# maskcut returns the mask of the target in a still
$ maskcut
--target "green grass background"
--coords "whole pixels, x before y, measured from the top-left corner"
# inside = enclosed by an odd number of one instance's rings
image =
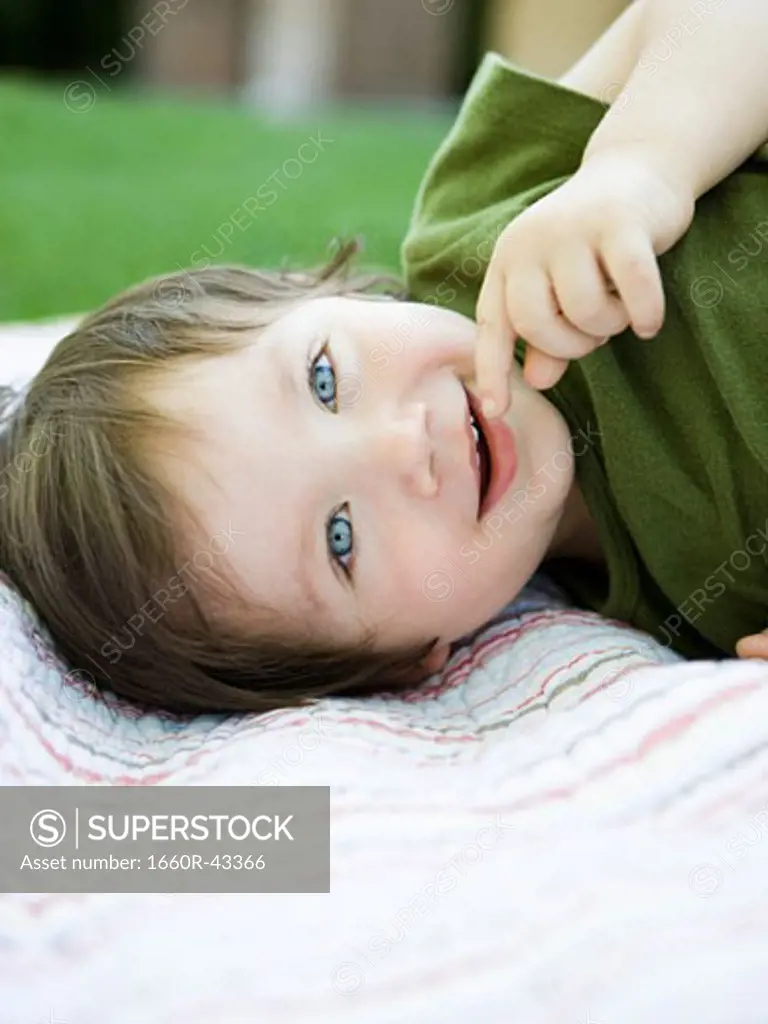
[[[389,112],[329,110],[298,123],[279,124],[240,107],[111,93],[96,84],[95,104],[85,112],[69,111],[63,100],[64,86],[14,79],[0,79],[0,320],[40,317],[89,310],[120,289],[147,276],[191,264],[193,254],[207,243],[214,253],[221,246],[214,233],[277,170],[287,188],[272,205],[235,232],[231,243],[217,262],[241,262],[268,267],[314,265],[325,260],[332,237],[362,235],[366,243],[362,266],[398,270],[400,245],[424,167],[451,123],[452,113]],[[293,182],[283,175],[281,167],[318,128],[331,143]]]

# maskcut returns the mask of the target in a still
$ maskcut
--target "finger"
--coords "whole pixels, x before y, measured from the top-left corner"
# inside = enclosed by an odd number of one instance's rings
[[[516,336],[508,318],[505,301],[504,275],[492,263],[482,285],[476,308],[477,332],[475,351],[475,374],[478,393],[483,401],[483,408],[487,415],[498,416],[507,411],[510,399],[510,377]]]
[[[751,658],[768,659],[768,634],[764,633],[751,635],[741,638],[736,645],[736,653],[738,658]]]
[[[590,246],[575,246],[558,250],[552,261],[551,278],[557,302],[563,314],[572,325],[585,334],[598,337],[610,337],[625,330],[630,320],[628,311],[622,300],[609,290],[609,284],[602,271],[598,260]]]
[[[586,334],[574,327],[561,313],[552,284],[547,274],[539,268],[531,268],[517,272],[507,282],[506,308],[514,331],[530,345],[553,358],[567,361],[583,357],[595,349],[605,339]]]
[[[554,386],[561,378],[568,366],[568,361],[556,358],[548,355],[535,348],[529,346],[526,351],[523,374],[524,378],[529,385],[539,390],[546,390]]]
[[[651,338],[659,331],[663,323],[665,310],[665,299],[661,275],[651,241],[643,231],[637,230],[608,238],[601,249],[601,256],[606,272],[612,281],[628,312],[632,329],[640,338]]]

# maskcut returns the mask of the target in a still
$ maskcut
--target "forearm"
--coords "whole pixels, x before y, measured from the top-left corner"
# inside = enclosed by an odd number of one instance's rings
[[[641,54],[620,96],[598,126],[585,150],[584,162],[607,151],[636,151],[654,165],[675,186],[696,199],[732,171],[768,139],[768,61],[765,56],[768,37],[768,0],[636,0]]]
[[[609,104],[616,100],[627,82],[640,57],[640,20],[642,4],[637,2],[631,4],[607,29],[578,61],[558,80],[560,84]]]

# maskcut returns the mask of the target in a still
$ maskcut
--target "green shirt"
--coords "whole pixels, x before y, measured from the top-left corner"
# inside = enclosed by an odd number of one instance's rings
[[[654,340],[641,340],[628,330],[583,359],[572,361],[558,385],[544,393],[565,418],[572,433],[591,440],[574,446],[577,478],[596,524],[606,556],[607,574],[585,560],[560,558],[546,561],[544,569],[582,606],[641,628],[686,657],[715,658],[733,655],[736,640],[768,625],[768,161],[763,150],[698,201],[693,224],[684,237],[659,260],[668,304],[664,326]],[[495,54],[488,54],[477,72],[455,123],[427,169],[402,251],[408,291],[416,301],[439,303],[473,318],[482,278],[498,234],[520,212],[576,173],[588,140],[608,108],[601,102],[516,68]],[[525,348],[519,341],[514,355],[521,363]]]

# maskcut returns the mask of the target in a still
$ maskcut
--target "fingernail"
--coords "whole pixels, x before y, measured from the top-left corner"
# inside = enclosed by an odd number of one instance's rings
[[[481,407],[485,416],[491,418],[495,416],[497,409],[495,401],[487,396],[482,399]]]

